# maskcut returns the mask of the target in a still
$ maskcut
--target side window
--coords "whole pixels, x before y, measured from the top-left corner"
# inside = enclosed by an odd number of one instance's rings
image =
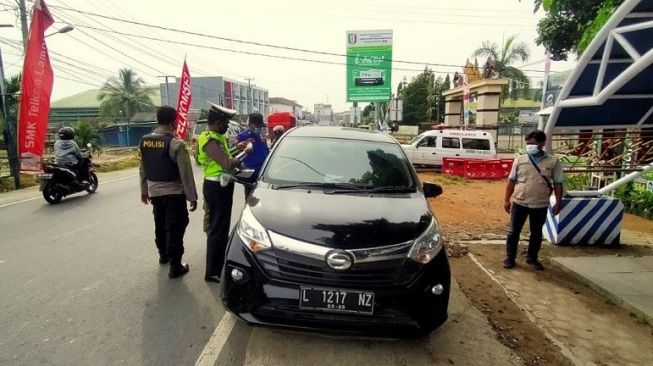
[[[490,141],[485,139],[475,139],[463,138],[462,140],[463,148],[465,149],[480,150],[484,150],[489,151],[490,149]]]
[[[443,148],[447,148],[460,149],[460,139],[458,138],[450,138],[444,137],[442,140],[442,146]]]
[[[434,137],[426,137],[419,142],[417,146],[420,147],[436,147],[436,138]]]

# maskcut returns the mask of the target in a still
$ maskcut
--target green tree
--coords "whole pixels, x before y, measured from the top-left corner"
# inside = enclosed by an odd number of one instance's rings
[[[530,80],[524,73],[513,65],[518,62],[526,62],[530,57],[530,51],[527,42],[517,41],[517,35],[510,35],[503,43],[500,48],[496,42],[488,41],[483,41],[480,47],[473,52],[473,57],[492,57],[495,61],[495,70],[501,77],[510,79],[514,90],[519,89],[528,89],[530,86]],[[508,90],[511,89],[507,86],[503,89],[502,97],[505,98],[508,94]]]
[[[21,74],[19,73],[5,80],[5,91],[7,95],[5,95],[5,99],[7,106],[7,115],[9,119],[15,121],[17,117],[18,106],[17,102],[17,98],[16,94],[20,91]],[[0,136],[4,130],[4,123],[7,123],[4,119],[4,114],[0,112]],[[2,104],[2,98],[0,98],[0,108],[5,108]]]
[[[538,22],[538,35],[536,43],[545,47],[551,54],[553,60],[567,60],[569,54],[574,53],[580,55],[618,7],[625,0],[534,0],[536,12],[542,7],[547,14]]]
[[[417,125],[417,124],[428,120],[430,107],[429,102],[429,92],[433,88],[429,85],[433,82],[433,75],[431,70],[426,68],[424,72],[415,77],[412,81],[402,88],[401,93],[401,98],[403,101],[403,123],[410,125]]]
[[[97,130],[87,123],[82,121],[78,121],[74,126],[75,132],[75,140],[78,145],[82,148],[86,147],[88,143],[91,143],[94,151],[99,151],[101,143],[101,137]]]
[[[98,100],[100,103],[100,114],[102,118],[110,118],[115,120],[119,120],[123,118],[129,119],[134,116],[137,112],[152,111],[156,108],[151,98],[155,88],[144,86],[145,83],[132,69],[124,68],[119,71],[119,76],[110,78],[102,87],[98,96]]]

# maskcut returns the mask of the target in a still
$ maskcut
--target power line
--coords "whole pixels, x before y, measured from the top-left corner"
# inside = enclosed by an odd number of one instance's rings
[[[336,65],[346,65],[348,63],[331,61],[311,59],[289,56],[285,56],[254,52],[230,49],[179,41],[155,38],[136,34],[121,32],[109,29],[103,29],[94,27],[90,27],[82,25],[72,24],[76,27],[80,27],[87,28],[102,32],[109,32],[126,36],[147,39],[160,42],[184,45],[194,47],[221,51],[240,54],[244,54],[264,57],[290,60],[325,64]],[[418,72],[425,71],[422,69],[415,69],[397,68],[393,67],[393,70],[402,71],[409,71]],[[444,71],[430,70],[436,73],[444,74],[447,73],[451,73],[448,71]]]
[[[244,44],[249,44],[257,46],[307,53],[330,56],[345,57],[353,57],[345,54],[323,51],[312,50],[286,46],[276,45],[259,42],[244,40],[188,31],[180,29],[127,20],[123,19],[66,7],[51,5],[50,7],[67,11],[71,11],[124,23],[131,24],[168,31],[207,38],[215,39]],[[464,65],[457,65],[426,62],[399,60],[387,60],[397,63],[403,63],[407,64],[446,67],[453,67],[460,68]],[[543,72],[543,70],[522,70],[524,71]]]

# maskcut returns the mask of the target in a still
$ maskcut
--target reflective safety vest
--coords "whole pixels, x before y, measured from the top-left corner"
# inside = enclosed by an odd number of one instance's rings
[[[214,140],[223,147],[225,153],[229,158],[233,158],[229,149],[229,145],[226,137],[214,131],[206,130],[199,135],[198,140],[198,160],[203,168],[205,178],[206,177],[217,177],[221,175],[224,170],[222,166],[208,156],[208,155],[204,150],[205,145],[211,140]]]
[[[179,169],[175,161],[169,155],[170,146],[173,135],[169,134],[151,133],[140,138],[139,147],[146,179],[155,182],[173,182],[180,179]]]

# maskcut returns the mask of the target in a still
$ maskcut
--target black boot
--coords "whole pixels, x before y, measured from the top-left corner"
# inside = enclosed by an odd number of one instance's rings
[[[181,263],[177,265],[174,265],[171,264],[168,276],[171,279],[177,278],[182,276],[189,272],[189,265],[185,263]]]

